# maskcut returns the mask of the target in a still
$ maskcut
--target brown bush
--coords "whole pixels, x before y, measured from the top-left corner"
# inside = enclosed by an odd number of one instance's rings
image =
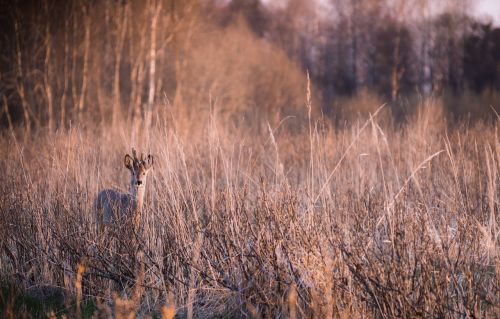
[[[249,136],[246,130],[220,124],[217,114],[211,114],[203,131],[189,135],[179,134],[175,129],[157,126],[138,137],[137,141],[149,140],[147,149],[158,158],[148,184],[142,232],[135,234],[125,225],[98,233],[93,201],[98,189],[111,186],[125,187],[127,179],[121,156],[130,148],[125,122],[117,131],[75,129],[58,133],[40,133],[21,143],[9,134],[1,138],[0,229],[2,277],[26,289],[40,284],[66,287],[68,299],[75,291],[76,270],[83,259],[86,267],[81,279],[83,299],[95,296],[110,305],[109,280],[118,293],[114,298],[141,313],[148,313],[165,305],[166,296],[175,295],[176,312],[201,317],[218,315],[245,316],[251,313],[263,316],[310,315],[341,317],[432,317],[495,316],[498,299],[498,143],[496,128],[486,125],[450,131],[427,116],[416,116],[400,130],[380,127],[374,119],[339,131],[323,125],[310,135],[292,133],[285,129],[274,132],[272,139],[258,135]],[[144,257],[131,248],[130,238],[135,238]]]

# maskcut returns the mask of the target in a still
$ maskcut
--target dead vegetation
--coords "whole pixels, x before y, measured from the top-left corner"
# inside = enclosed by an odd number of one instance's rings
[[[433,40],[421,49],[423,62],[433,47],[446,47],[430,66],[403,54],[411,51],[410,34],[401,28],[395,44],[391,29],[377,37],[385,17],[362,12],[339,7],[338,18],[324,24],[310,23],[309,1],[289,1],[304,7],[263,11],[258,2],[234,1],[223,6],[217,1],[78,1],[61,4],[48,0],[9,3],[0,16],[10,35],[1,38],[0,84],[0,317],[131,317],[356,318],[499,318],[499,199],[500,148],[496,91],[475,92],[459,89],[452,95],[446,91],[449,80],[459,78],[447,68],[460,70],[453,41]],[[126,192],[129,176],[122,159],[131,148],[154,156],[155,164],[148,179],[140,220],[125,220],[101,231],[93,202],[100,189],[113,188]],[[427,44],[426,19],[415,23],[417,35]],[[411,75],[429,67],[433,70],[430,78]],[[429,33],[435,37],[448,33],[430,25]],[[496,78],[490,78],[482,86],[498,83]]]
[[[114,131],[74,129],[64,132],[38,134],[22,145],[13,134],[3,134],[1,145],[1,275],[28,290],[34,287],[60,287],[66,297],[98,300],[101,304],[141,314],[173,311],[189,317],[233,316],[290,317],[494,317],[498,315],[498,243],[498,191],[499,145],[497,127],[478,123],[472,127],[447,128],[444,120],[432,116],[437,103],[429,102],[402,128],[378,125],[376,116],[344,129],[335,129],[313,119],[311,134],[291,132],[285,127],[270,127],[269,134],[254,135],[219,124],[215,115],[203,119],[203,132],[196,140],[191,133],[158,125],[137,138],[150,140],[149,148],[158,160],[147,189],[141,229],[135,232],[127,222],[99,235],[92,200],[98,189],[106,185],[125,187],[128,179],[121,158],[129,146],[125,125]]]

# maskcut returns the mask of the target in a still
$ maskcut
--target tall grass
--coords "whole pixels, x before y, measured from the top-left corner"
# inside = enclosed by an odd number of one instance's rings
[[[153,127],[133,136],[125,121],[108,130],[105,126],[76,126],[55,133],[40,131],[21,142],[13,131],[4,133],[0,139],[0,228],[0,267],[2,277],[20,287],[30,295],[58,287],[68,299],[74,296],[112,308],[117,317],[124,310],[139,314],[161,313],[171,318],[174,312],[187,317],[352,317],[495,317],[499,315],[499,213],[499,155],[498,124],[459,125],[449,128],[437,102],[425,101],[402,128],[380,123],[377,116],[360,119],[341,129],[332,127],[324,120],[312,118],[310,123],[297,119],[286,119],[263,134],[249,134],[250,130],[226,125],[215,111],[199,120],[196,132],[157,121]],[[157,160],[148,182],[141,229],[134,234],[127,222],[99,233],[92,201],[100,188],[109,187],[126,189],[128,178],[122,159],[132,147],[153,154]]]

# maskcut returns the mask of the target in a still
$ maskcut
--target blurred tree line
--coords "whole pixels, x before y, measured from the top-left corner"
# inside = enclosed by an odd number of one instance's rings
[[[253,118],[265,118],[275,123],[304,105],[305,71],[309,72],[319,107],[326,114],[332,113],[333,102],[340,97],[353,96],[364,90],[370,90],[387,100],[394,101],[413,94],[454,94],[494,92],[500,90],[500,28],[469,15],[471,5],[468,1],[392,0],[337,0],[319,1],[299,0],[275,1],[245,0],[180,0],[114,1],[0,0],[0,123],[4,126],[22,123],[28,132],[32,127],[58,128],[83,118],[98,119],[114,125],[124,119],[135,125],[149,125],[162,113],[182,112],[187,121],[217,104],[222,114],[239,125]]]
[[[308,69],[326,97],[330,99],[337,95],[350,95],[365,87],[373,89],[387,97],[394,99],[401,94],[410,94],[417,90],[424,93],[441,92],[446,89],[452,90],[454,94],[461,94],[468,88],[478,93],[487,90],[498,90],[500,86],[500,27],[494,27],[491,21],[482,21],[470,15],[472,5],[467,1],[440,1],[418,0],[409,1],[373,0],[330,0],[320,5],[313,1],[303,0],[288,0],[285,5],[273,8],[262,4],[259,0],[233,0],[228,7],[233,17],[235,12],[243,14],[255,33],[284,48],[288,54],[301,63],[303,69]]]

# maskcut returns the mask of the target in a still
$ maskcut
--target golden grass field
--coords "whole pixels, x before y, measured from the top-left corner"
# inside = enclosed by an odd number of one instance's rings
[[[500,93],[500,28],[471,15],[474,1],[310,0],[261,1],[257,0],[0,1],[0,318],[375,318],[500,318]],[[155,158],[147,179],[143,212],[102,228],[103,214],[95,208],[99,191],[112,188],[127,192],[131,178],[123,159],[134,149]],[[432,15],[432,5],[444,7]]]
[[[392,124],[389,107],[372,107],[372,116],[360,117],[341,127],[333,127],[317,116],[303,122],[290,118],[257,134],[250,129],[221,124],[216,108],[199,120],[196,131],[177,128],[175,118],[156,123],[150,130],[133,132],[125,121],[111,131],[103,124],[76,125],[55,133],[40,131],[26,139],[12,131],[3,132],[0,141],[0,212],[0,270],[7,283],[0,297],[3,317],[65,315],[72,317],[142,316],[219,317],[409,318],[414,317],[499,317],[499,155],[498,117],[493,123],[449,124],[439,99],[423,100],[411,117],[404,124]],[[140,230],[134,231],[127,222],[99,231],[93,200],[99,190],[108,186],[126,190],[129,176],[123,164],[123,157],[132,147],[155,155],[155,165],[149,177]],[[29,307],[30,299],[42,300],[41,308]]]

